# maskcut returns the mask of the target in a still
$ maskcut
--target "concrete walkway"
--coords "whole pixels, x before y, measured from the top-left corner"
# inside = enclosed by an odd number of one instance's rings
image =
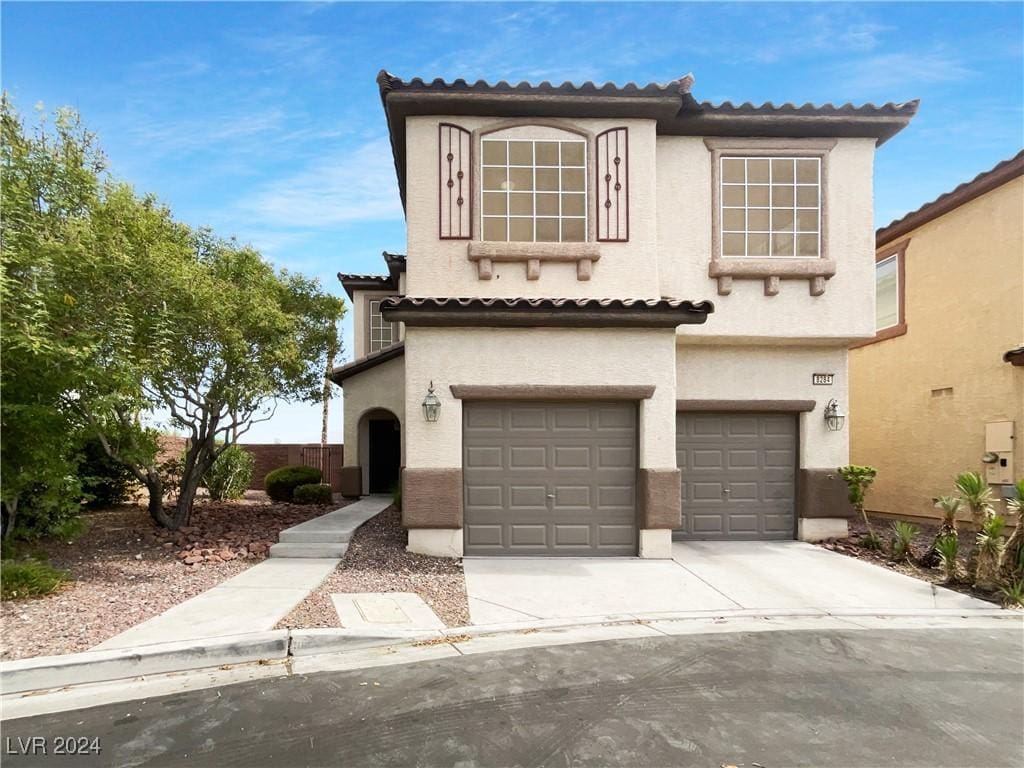
[[[480,625],[548,619],[701,611],[772,610],[805,609],[821,611],[871,609],[993,609],[990,603],[803,542],[690,542],[673,544],[673,560],[644,560],[620,558],[464,558],[464,566],[471,622]]]
[[[391,505],[394,501],[390,495],[370,495],[342,508],[284,530],[279,535],[279,542],[270,547],[269,557],[298,558],[340,558],[347,550],[351,537],[359,526]]]
[[[153,618],[139,624],[96,646],[95,650],[121,649],[166,642],[202,640],[217,637],[270,630],[326,578],[338,565],[353,532],[363,523],[388,507],[392,502],[388,496],[369,496],[345,507],[282,531],[279,538],[291,546],[304,547],[297,558],[282,556],[281,544],[272,545],[270,558]],[[333,547],[334,557],[316,557],[311,547]]]

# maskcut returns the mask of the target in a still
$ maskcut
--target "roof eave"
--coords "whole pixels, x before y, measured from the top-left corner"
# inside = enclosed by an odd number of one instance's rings
[[[343,381],[373,368],[388,361],[404,355],[404,341],[401,341],[372,354],[333,369],[327,378],[337,385],[342,386]]]

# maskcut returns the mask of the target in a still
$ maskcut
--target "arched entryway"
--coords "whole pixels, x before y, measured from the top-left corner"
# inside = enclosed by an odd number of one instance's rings
[[[385,409],[374,409],[364,413],[359,422],[360,462],[363,468],[363,486],[366,493],[391,493],[398,487],[401,462],[401,429],[399,420],[392,412]]]

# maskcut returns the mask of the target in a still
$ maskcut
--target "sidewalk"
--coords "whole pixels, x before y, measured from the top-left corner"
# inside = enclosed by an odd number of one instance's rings
[[[324,580],[341,562],[340,557],[325,558],[275,556],[147,621],[141,623],[96,646],[93,650],[125,649],[158,643],[201,640],[270,630]],[[281,532],[280,539],[287,542],[289,536],[314,531],[321,542],[339,547],[342,553],[356,528],[391,504],[391,497],[369,496],[345,507]]]

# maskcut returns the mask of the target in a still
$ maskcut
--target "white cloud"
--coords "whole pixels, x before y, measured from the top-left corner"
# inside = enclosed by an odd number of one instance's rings
[[[901,52],[874,55],[866,58],[851,61],[837,67],[836,75],[847,92],[874,92],[901,87],[919,87],[928,85],[963,81],[973,76],[974,72],[954,59],[939,53],[924,53]]]
[[[237,204],[238,209],[261,223],[280,226],[321,228],[359,221],[401,220],[402,215],[390,145],[386,139],[376,139],[350,150],[336,150],[326,154],[293,175],[276,180]]]

